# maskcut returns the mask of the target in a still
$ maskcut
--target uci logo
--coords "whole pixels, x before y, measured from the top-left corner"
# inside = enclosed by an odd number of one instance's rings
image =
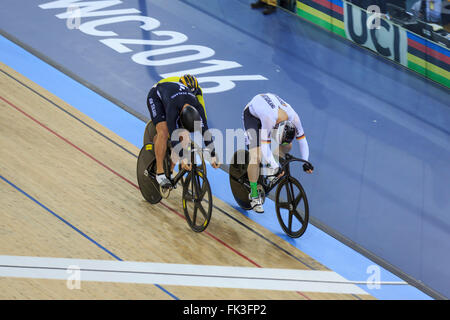
[[[347,38],[360,45],[370,49],[390,59],[405,65],[407,62],[407,38],[405,30],[400,29],[398,26],[387,20],[380,18],[380,14],[372,8],[369,13],[362,9],[349,3],[345,3],[345,25]]]

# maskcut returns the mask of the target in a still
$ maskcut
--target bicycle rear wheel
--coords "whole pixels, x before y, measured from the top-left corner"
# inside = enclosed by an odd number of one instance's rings
[[[209,224],[212,214],[212,195],[209,183],[206,177],[199,168],[193,168],[187,175],[184,180],[183,187],[183,211],[189,226],[194,232],[201,232],[205,230]]]
[[[137,166],[137,178],[139,187],[142,195],[146,200],[152,204],[158,204],[162,198],[159,189],[159,185],[155,178],[156,166],[155,156],[153,150],[153,144],[145,144],[141,149],[138,157]]]
[[[276,211],[278,220],[282,228],[287,235],[293,238],[299,238],[306,230],[309,219],[309,207],[305,191],[299,181],[293,177],[289,176],[280,181],[276,191],[275,199]]]
[[[249,161],[249,152],[246,150],[237,150],[233,156],[232,161],[229,167],[229,178],[231,190],[236,202],[237,202],[240,207],[246,210],[250,210],[251,208],[249,196],[250,188],[248,187],[249,183],[247,172],[247,169]]]

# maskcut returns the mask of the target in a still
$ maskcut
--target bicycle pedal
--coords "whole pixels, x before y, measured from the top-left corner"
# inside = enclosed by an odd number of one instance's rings
[[[171,187],[167,188],[160,187],[160,193],[163,198],[166,199],[169,197],[170,193],[170,192],[172,189]]]

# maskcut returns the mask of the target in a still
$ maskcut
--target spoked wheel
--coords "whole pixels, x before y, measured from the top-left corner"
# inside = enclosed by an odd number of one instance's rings
[[[159,185],[154,176],[156,169],[156,163],[152,144],[147,144],[142,147],[140,151],[137,163],[137,177],[138,183],[141,193],[146,200],[152,204],[158,203],[162,199],[161,195],[159,191]]]
[[[282,180],[277,187],[275,199],[276,211],[278,220],[282,228],[289,237],[296,238],[300,237],[306,230],[309,218],[309,209],[306,194],[303,188],[298,180],[292,177],[289,177]]]
[[[249,196],[250,190],[248,186],[249,182],[247,173],[247,169],[249,161],[249,152],[246,150],[237,150],[233,156],[233,158],[229,168],[229,176],[230,186],[234,197],[236,201],[240,207],[246,210],[250,210],[251,208]]]
[[[212,211],[212,197],[210,185],[206,177],[200,169],[197,168],[190,171],[185,177],[183,185],[183,206],[184,214],[189,225],[194,232],[203,232],[207,227],[211,219]]]

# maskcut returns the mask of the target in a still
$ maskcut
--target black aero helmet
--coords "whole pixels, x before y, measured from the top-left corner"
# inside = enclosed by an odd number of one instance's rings
[[[200,114],[197,110],[197,109],[190,105],[186,105],[182,110],[180,116],[180,122],[182,127],[190,132],[194,132],[195,126],[195,122],[198,121],[202,121]]]
[[[196,91],[198,88],[198,82],[195,76],[188,74],[181,76],[180,78],[180,82],[189,88],[190,88],[191,91]]]
[[[275,128],[276,130],[274,137],[278,144],[290,144],[295,137],[296,133],[296,128],[291,121],[287,120],[279,123]]]

